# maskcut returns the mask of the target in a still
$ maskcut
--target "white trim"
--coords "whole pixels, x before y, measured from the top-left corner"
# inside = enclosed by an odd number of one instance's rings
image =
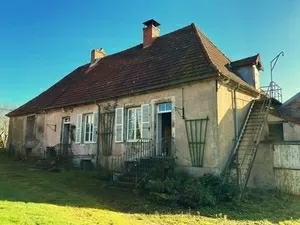
[[[86,113],[88,114],[83,114],[83,123],[82,123],[84,126],[84,132],[83,143],[87,144],[90,143],[96,143],[94,142],[93,141],[93,131],[94,133],[93,118],[94,117],[93,113]],[[86,118],[87,116],[91,116],[91,122],[89,124],[90,131],[89,132],[89,139],[90,140],[86,141]],[[93,130],[91,129],[93,126]]]

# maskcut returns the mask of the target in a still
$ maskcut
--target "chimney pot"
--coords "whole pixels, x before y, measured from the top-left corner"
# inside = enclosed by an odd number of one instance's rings
[[[96,60],[104,58],[106,55],[106,54],[103,48],[99,48],[101,49],[93,49],[91,52],[91,63],[94,63]]]
[[[153,19],[151,19],[143,23],[146,26],[143,29],[143,47],[145,48],[151,45],[160,34],[160,30],[159,28],[160,24],[156,21]]]

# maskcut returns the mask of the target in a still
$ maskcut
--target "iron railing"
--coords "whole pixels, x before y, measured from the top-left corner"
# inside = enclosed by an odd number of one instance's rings
[[[151,139],[141,139],[136,142],[125,143],[125,149],[123,153],[116,157],[112,157],[111,162],[111,169],[113,172],[117,172],[121,173],[133,166],[136,166],[138,161],[139,163],[143,159],[157,158],[157,159],[171,156],[171,155],[175,154],[175,138],[162,138],[160,141],[156,142]]]
[[[232,164],[236,156],[238,149],[239,146],[242,138],[244,134],[247,123],[252,111],[255,101],[252,101],[252,102],[249,109],[240,132],[239,131],[239,135],[238,139],[235,144],[231,152],[226,165],[225,166],[224,173],[223,171],[224,177],[224,181],[223,181],[224,183],[226,178],[227,180],[227,178],[231,164]]]
[[[269,110],[271,103],[271,98],[266,98],[268,99],[265,99],[261,107],[258,119],[258,123],[260,124],[258,129],[255,131],[253,139],[253,146],[247,149],[242,161],[241,165],[243,165],[249,161],[250,161],[249,164],[246,164],[246,172],[244,175],[244,177],[240,177],[241,180],[240,182],[242,186],[242,190],[244,190],[247,186],[250,175],[256,156],[258,148],[260,143],[261,135],[263,131],[265,125],[265,121],[266,121],[268,116]],[[240,168],[239,166],[238,164],[238,168]]]
[[[268,86],[265,86],[261,87],[262,92],[266,94],[266,96],[271,97],[269,98],[273,98],[279,101],[280,102],[282,102],[282,88],[277,84],[273,81],[272,80]]]

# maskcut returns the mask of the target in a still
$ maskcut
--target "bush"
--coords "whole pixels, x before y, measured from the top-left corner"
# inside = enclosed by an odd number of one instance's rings
[[[215,205],[220,202],[228,201],[232,201],[239,193],[238,186],[232,183],[227,182],[223,182],[223,178],[217,175],[209,174],[199,178],[188,178],[184,176],[179,176],[169,177],[164,180],[158,179],[154,180],[150,180],[145,184],[145,189],[149,194],[150,200],[154,201],[160,204],[177,204],[183,207],[190,208],[196,208],[202,205]]]

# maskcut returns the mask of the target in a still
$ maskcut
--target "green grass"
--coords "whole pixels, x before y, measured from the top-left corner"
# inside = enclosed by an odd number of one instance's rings
[[[157,206],[136,195],[132,191],[119,188],[114,188],[106,185],[102,182],[97,180],[94,173],[85,173],[78,171],[66,171],[59,173],[54,173],[43,171],[31,171],[28,163],[13,161],[0,153],[0,225],[13,224],[39,225],[46,224],[60,225],[69,224],[145,224],[149,225],[160,224],[237,224],[300,224],[300,201],[292,197],[279,198],[270,194],[260,197],[253,195],[248,201],[241,203],[222,204],[212,208],[201,208],[195,211],[184,210],[165,206]]]

